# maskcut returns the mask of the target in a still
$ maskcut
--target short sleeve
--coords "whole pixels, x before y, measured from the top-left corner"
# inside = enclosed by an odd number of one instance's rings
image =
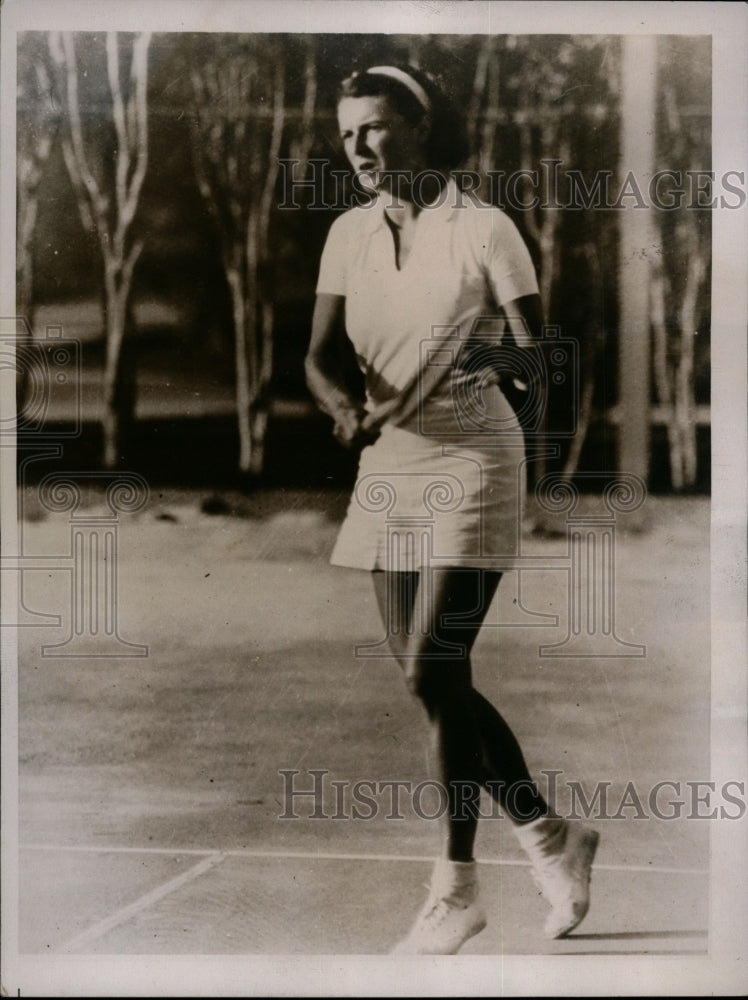
[[[346,265],[348,254],[347,228],[344,223],[344,217],[340,217],[334,222],[329,231],[323,250],[320,263],[319,275],[316,290],[317,294],[331,294],[341,296],[346,296]]]
[[[482,223],[483,260],[487,279],[497,303],[501,306],[517,298],[538,293],[537,278],[530,254],[524,241],[513,221],[500,209],[491,208],[484,212]]]

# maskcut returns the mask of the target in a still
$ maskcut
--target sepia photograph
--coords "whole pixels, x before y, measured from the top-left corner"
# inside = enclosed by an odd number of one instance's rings
[[[0,410],[2,625],[2,991],[14,996],[739,995],[748,988],[745,557],[746,519],[746,104],[746,8],[724,3],[552,3],[337,0],[170,0],[113,2],[8,0],[2,5]]]

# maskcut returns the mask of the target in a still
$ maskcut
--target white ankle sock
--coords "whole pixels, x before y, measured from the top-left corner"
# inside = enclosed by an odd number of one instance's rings
[[[465,901],[471,901],[477,893],[477,865],[475,861],[465,862],[453,861],[443,858],[438,858],[435,864],[431,880],[431,893],[439,898],[458,898]]]
[[[514,824],[512,828],[522,847],[529,852],[538,851],[544,854],[549,853],[555,853],[563,848],[567,822],[554,814],[550,813],[548,815],[524,824]]]

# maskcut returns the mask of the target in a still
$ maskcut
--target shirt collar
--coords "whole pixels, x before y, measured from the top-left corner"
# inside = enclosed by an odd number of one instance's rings
[[[447,181],[446,189],[436,204],[423,207],[422,211],[427,212],[431,218],[439,222],[445,222],[451,219],[458,204],[459,194],[455,180],[451,177]],[[385,214],[385,206],[389,203],[390,194],[381,194],[372,205],[361,206],[366,215],[369,230],[373,232],[386,225]]]

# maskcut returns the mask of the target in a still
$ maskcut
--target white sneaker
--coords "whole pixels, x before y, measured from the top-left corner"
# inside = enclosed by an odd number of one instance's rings
[[[532,864],[533,878],[552,909],[544,928],[546,936],[553,939],[565,936],[580,923],[588,912],[590,900],[589,887],[592,865],[599,841],[599,833],[578,823],[564,823],[560,835],[560,841],[553,852],[534,849],[528,850]]]
[[[468,939],[482,931],[486,925],[486,918],[479,900],[476,862],[455,862],[442,858],[436,862],[432,875],[428,899],[418,916],[409,934],[392,950],[391,954],[411,954],[446,955],[455,954]]]
[[[478,901],[462,904],[453,900],[442,897],[437,899],[430,899],[422,910],[409,934],[392,950],[391,954],[454,955],[466,941],[483,930],[486,925],[486,917]]]

